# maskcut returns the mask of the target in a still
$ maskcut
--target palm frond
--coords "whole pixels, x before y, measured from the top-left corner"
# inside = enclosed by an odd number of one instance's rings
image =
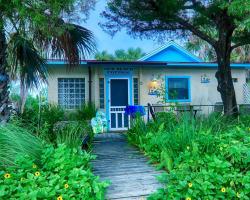
[[[11,76],[13,77],[17,75],[18,74],[22,82],[28,87],[34,87],[38,88],[40,84],[46,82],[47,78],[47,72],[45,60],[39,55],[39,51],[35,48],[32,42],[18,33],[14,33],[10,38],[8,45],[8,51],[9,61],[11,72]]]
[[[96,51],[96,47],[94,37],[91,31],[85,28],[75,24],[65,23],[63,21],[65,27],[62,33],[54,35],[51,41],[51,45],[52,55],[54,57],[59,57],[65,59],[70,63],[68,64],[78,64],[80,59],[85,59],[87,55],[89,55],[94,52]]]

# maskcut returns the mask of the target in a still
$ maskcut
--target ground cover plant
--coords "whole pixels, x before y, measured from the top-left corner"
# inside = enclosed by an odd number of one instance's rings
[[[169,199],[185,199],[189,200],[194,199],[249,199],[250,193],[250,130],[248,125],[249,117],[245,116],[241,117],[237,120],[230,120],[214,114],[206,118],[194,120],[191,116],[186,116],[178,117],[174,114],[169,113],[165,114],[160,114],[155,122],[151,122],[147,125],[139,119],[136,120],[133,127],[128,134],[129,141],[135,144],[151,158],[151,162],[156,163],[159,168],[165,169],[168,172],[162,176],[160,180],[164,183],[164,187],[157,192],[148,198],[152,200]]]
[[[45,147],[42,153],[40,163],[35,162],[30,156],[20,157],[16,162],[19,167],[11,167],[0,171],[0,199],[56,199],[60,200],[65,199],[73,199],[100,200],[104,199],[104,193],[107,183],[98,181],[100,179],[91,173],[89,162],[93,157],[88,153],[69,148],[63,144],[55,148],[52,145]]]
[[[14,115],[11,119],[9,123],[0,125],[0,199],[59,199],[57,200],[69,199],[104,200],[105,187],[109,186],[107,182],[101,182],[98,177],[92,173],[90,162],[94,157],[89,153],[89,149],[82,149],[83,138],[88,137],[88,144],[90,144],[94,136],[91,128],[87,120],[69,121],[64,110],[57,106],[46,104],[48,103],[40,104],[37,98],[29,97],[23,113]],[[88,148],[87,144],[84,148]]]

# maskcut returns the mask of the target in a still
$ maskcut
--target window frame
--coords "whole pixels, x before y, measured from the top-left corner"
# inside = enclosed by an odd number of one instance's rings
[[[191,102],[191,76],[165,76],[165,94],[166,102]],[[188,99],[169,99],[168,90],[169,90],[168,85],[168,80],[172,78],[181,79],[187,79],[188,81]]]
[[[139,83],[139,78],[137,77],[133,77],[133,105],[140,105],[139,89],[140,81]],[[135,88],[135,83],[137,84],[137,88]],[[135,89],[137,89],[137,93],[136,94]],[[137,82],[135,82],[135,80],[136,78]],[[135,102],[136,100],[137,102],[138,103]]]
[[[99,77],[99,81],[98,79],[99,83],[98,82],[99,85],[99,108],[101,109],[105,109],[105,78],[103,77]],[[102,79],[103,83],[103,89],[102,87],[103,91],[103,98],[101,98],[101,89],[100,85],[101,85],[100,79]],[[101,103],[103,106],[104,107],[101,107]]]

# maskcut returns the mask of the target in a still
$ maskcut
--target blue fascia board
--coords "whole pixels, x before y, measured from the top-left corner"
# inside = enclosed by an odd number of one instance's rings
[[[65,61],[61,60],[48,60],[46,64],[49,65],[64,65],[69,64]],[[87,65],[87,62],[85,61],[80,61],[80,65]]]
[[[169,67],[181,67],[186,68],[184,67],[193,68],[217,68],[218,66],[218,64],[216,63],[167,63],[166,66]],[[250,69],[250,63],[234,63],[230,65],[232,66],[230,67],[235,68],[241,68]]]
[[[167,61],[164,65],[164,63],[152,63],[152,65],[148,64],[148,61],[146,65],[143,65],[143,63],[133,64],[132,66],[135,67],[161,67],[178,68],[202,68],[217,68],[219,64],[215,63],[198,63],[200,62],[194,63],[173,63],[175,62],[167,63]],[[58,60],[48,60],[46,65],[50,65],[55,66],[55,65],[62,66],[67,64],[67,62],[66,61]],[[232,63],[231,66],[233,68],[237,68],[250,69],[250,63]],[[130,66],[131,68],[131,65],[130,65],[123,63],[116,63],[112,65],[115,66],[126,67]],[[87,61],[81,61],[79,65],[84,66],[88,65],[88,63]],[[104,67],[108,65],[109,64],[104,63],[102,64],[98,64],[98,66]]]

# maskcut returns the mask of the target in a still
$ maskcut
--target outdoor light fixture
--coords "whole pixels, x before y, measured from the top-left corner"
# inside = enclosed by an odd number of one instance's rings
[[[147,94],[152,95],[157,95],[159,86],[158,82],[156,78],[153,78],[149,83],[148,85],[149,93]]]

